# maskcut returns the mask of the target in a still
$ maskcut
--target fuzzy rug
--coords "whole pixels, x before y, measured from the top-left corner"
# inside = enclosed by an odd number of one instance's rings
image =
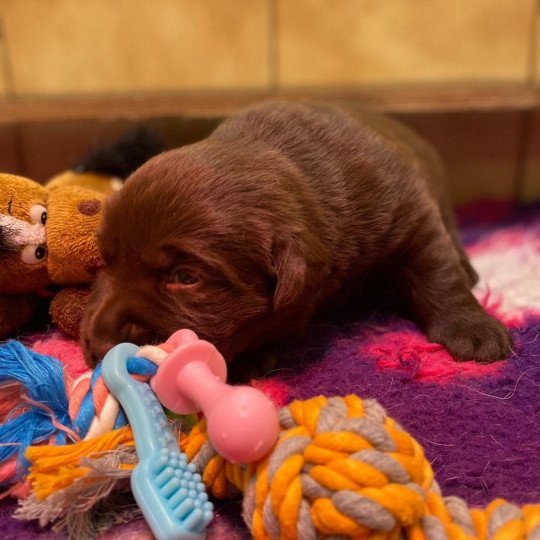
[[[513,353],[508,360],[485,366],[469,362],[457,363],[441,346],[429,343],[413,323],[388,316],[376,315],[360,319],[329,320],[316,324],[305,339],[291,343],[282,351],[279,365],[268,377],[255,383],[281,404],[296,398],[304,399],[318,394],[337,395],[356,393],[365,398],[375,398],[423,445],[444,494],[462,496],[470,505],[480,506],[499,496],[517,503],[540,502],[540,206],[517,209],[506,203],[478,203],[460,212],[461,230],[471,259],[482,278],[474,293],[487,309],[511,328],[514,341]],[[231,540],[250,537],[241,521],[238,501],[217,505],[216,517],[210,528],[209,537]],[[9,516],[15,505],[5,502],[0,507],[0,535],[4,539],[59,538],[48,531],[40,531],[32,524],[17,522]],[[53,337],[40,340],[35,346],[40,352],[55,354],[76,365],[80,358],[79,346]],[[143,520],[139,519],[117,527],[100,537],[106,539],[152,538]]]

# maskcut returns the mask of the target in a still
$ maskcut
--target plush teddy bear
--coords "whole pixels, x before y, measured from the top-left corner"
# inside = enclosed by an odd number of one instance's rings
[[[53,320],[63,332],[74,337],[78,335],[78,329],[90,285],[101,264],[95,234],[100,224],[102,207],[106,194],[73,185],[57,185],[51,189],[19,176],[0,174],[0,295],[0,337],[4,337],[29,321],[38,305],[40,297],[52,296],[50,311]]]
[[[0,339],[20,329],[31,320],[40,304],[49,301],[49,312],[54,323],[68,336],[77,337],[91,283],[101,266],[101,262],[95,236],[101,220],[103,202],[108,195],[122,187],[122,179],[148,159],[162,150],[162,142],[152,133],[141,128],[124,136],[115,144],[95,150],[72,169],[57,176],[44,186],[26,178],[0,173]]]

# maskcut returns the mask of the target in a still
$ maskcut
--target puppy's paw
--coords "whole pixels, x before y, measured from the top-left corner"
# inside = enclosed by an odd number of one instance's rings
[[[427,333],[430,340],[444,345],[448,352],[458,360],[473,360],[483,363],[487,363],[507,358],[511,351],[512,342],[508,330],[499,322],[480,310],[472,314],[465,314],[450,321],[443,319],[439,320]]]

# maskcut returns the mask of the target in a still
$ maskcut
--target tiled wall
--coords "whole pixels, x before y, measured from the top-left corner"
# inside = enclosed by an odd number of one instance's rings
[[[540,6],[533,0],[0,0],[0,95],[9,98],[38,96],[43,98],[118,93],[272,89],[362,86],[376,84],[417,84],[425,82],[444,84],[510,82],[520,84],[536,83],[540,72],[540,34],[537,27]],[[401,117],[436,144],[446,160],[455,196],[459,201],[482,196],[508,196],[515,192],[524,198],[540,197],[540,113],[504,111],[493,113],[414,114]],[[9,126],[0,128],[0,165],[4,170],[49,171],[38,161],[55,151],[51,141],[68,140],[61,134],[70,133],[70,126]],[[45,150],[38,142],[52,133]],[[83,130],[93,143],[91,127]]]
[[[532,53],[535,0],[17,0],[0,0],[0,17],[2,29],[3,90],[18,95],[41,95],[196,89],[353,85],[371,83],[465,81],[524,81],[531,77],[535,67]]]
[[[200,89],[264,87],[268,81],[268,4],[266,0],[0,0],[0,14],[9,51],[9,70],[12,74],[12,92],[17,95],[72,94]]]
[[[283,85],[324,85],[335,82],[342,84],[480,80],[524,80],[528,75],[530,32],[534,9],[534,0],[280,0],[278,4],[279,79]]]

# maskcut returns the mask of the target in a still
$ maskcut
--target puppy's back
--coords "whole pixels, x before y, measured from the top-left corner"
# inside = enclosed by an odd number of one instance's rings
[[[435,150],[415,133],[400,123],[387,116],[358,111],[347,111],[330,105],[270,102],[247,109],[222,123],[210,137],[229,142],[240,139],[247,139],[260,142],[275,149],[293,161],[309,178],[323,180],[327,183],[340,177],[354,192],[362,182],[354,174],[361,168],[363,180],[386,182],[393,179],[400,181],[403,177],[404,168],[409,168],[414,175],[427,183],[428,188],[437,199],[440,195],[444,177],[443,167]]]
[[[319,202],[324,214],[324,226],[320,234],[332,250],[345,252],[349,261],[357,250],[360,239],[364,256],[375,261],[379,250],[377,243],[383,239],[388,240],[392,230],[397,231],[396,225],[428,192],[439,204],[445,197],[442,166],[435,150],[412,131],[389,117],[361,112],[350,114],[332,105],[277,103],[270,102],[245,110],[221,124],[210,138],[226,145],[245,144],[265,147],[288,160],[303,173],[298,178]]]

